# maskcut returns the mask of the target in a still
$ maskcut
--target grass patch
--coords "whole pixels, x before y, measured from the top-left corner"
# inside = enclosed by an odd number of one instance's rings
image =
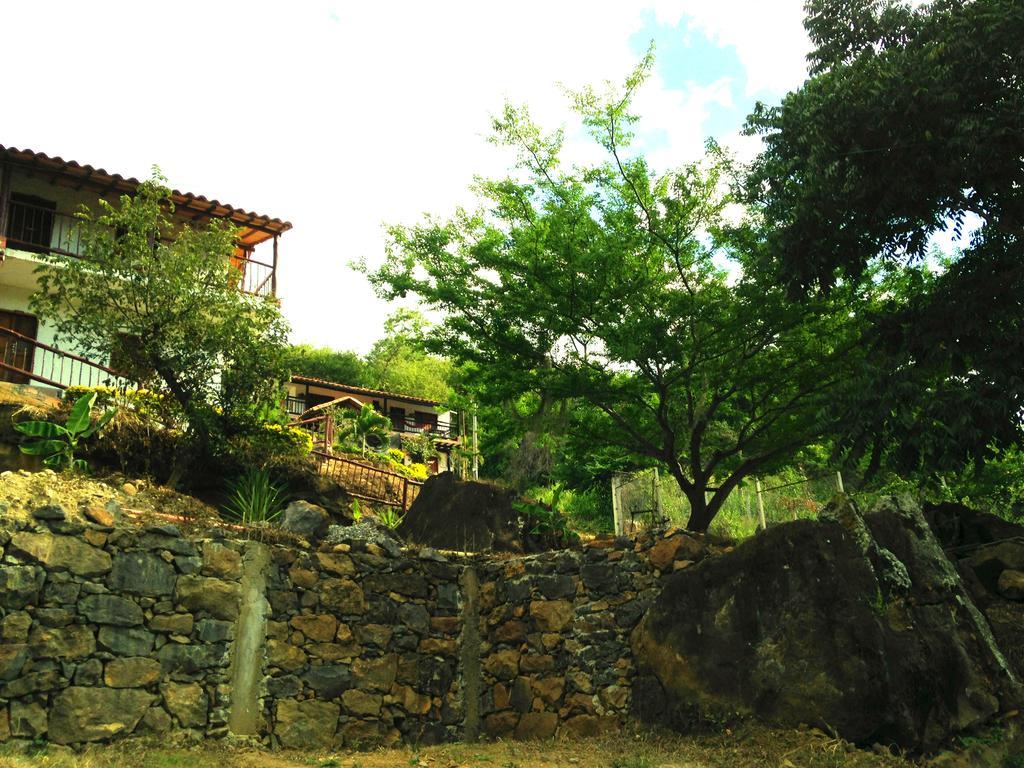
[[[588,740],[561,739],[539,742],[458,743],[431,747],[402,747],[361,752],[343,751],[329,753],[273,752],[230,747],[221,742],[209,742],[198,747],[174,749],[164,741],[129,740],[109,746],[94,746],[78,754],[63,748],[47,748],[31,756],[10,745],[0,745],[0,768],[395,768],[399,766],[423,766],[431,768],[681,768],[756,768],[793,765],[802,768],[909,768],[915,764],[902,758],[861,750],[814,730],[785,730],[748,725],[702,736],[686,736],[641,729]]]

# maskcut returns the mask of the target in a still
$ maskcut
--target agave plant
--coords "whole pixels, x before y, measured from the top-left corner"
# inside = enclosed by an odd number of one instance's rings
[[[391,508],[386,508],[377,514],[378,521],[391,530],[396,530],[403,520],[405,516],[396,510]]]
[[[91,392],[78,398],[70,410],[66,423],[62,425],[48,421],[31,420],[15,423],[14,429],[35,440],[19,447],[24,454],[43,456],[43,465],[50,467],[60,469],[88,470],[88,466],[84,459],[76,458],[75,454],[81,441],[90,437],[105,427],[116,414],[116,409],[107,410],[94,424],[92,420],[93,406],[97,397],[97,392]]]
[[[268,472],[258,469],[251,469],[228,484],[228,499],[221,509],[228,518],[238,521],[244,526],[260,525],[275,521],[283,512],[288,500],[288,494],[285,485],[273,482]]]

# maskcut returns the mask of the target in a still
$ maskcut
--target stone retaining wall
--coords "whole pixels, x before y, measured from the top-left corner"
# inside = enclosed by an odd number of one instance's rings
[[[587,735],[618,726],[630,711],[630,688],[634,674],[628,636],[658,591],[659,576],[702,556],[703,546],[684,536],[639,545],[608,540],[588,549],[503,559],[477,557],[450,561],[432,550],[403,550],[392,542],[345,541],[316,549],[223,539],[188,540],[172,525],[154,525],[131,531],[73,519],[56,506],[39,508],[30,522],[0,521],[0,740],[44,738],[62,744],[107,740],[125,735],[186,731],[196,738],[248,734],[275,746],[324,749],[400,742],[433,743],[485,734],[529,738],[564,732]]]

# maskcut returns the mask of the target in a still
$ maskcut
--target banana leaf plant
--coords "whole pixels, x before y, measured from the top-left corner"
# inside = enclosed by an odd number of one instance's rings
[[[87,470],[88,466],[84,459],[74,457],[81,441],[97,433],[107,425],[116,413],[116,409],[107,410],[94,424],[92,420],[92,413],[97,393],[91,392],[78,398],[70,410],[66,423],[62,425],[53,422],[33,420],[15,423],[14,428],[19,432],[34,440],[19,447],[24,454],[43,456],[43,464],[48,467],[63,469]]]

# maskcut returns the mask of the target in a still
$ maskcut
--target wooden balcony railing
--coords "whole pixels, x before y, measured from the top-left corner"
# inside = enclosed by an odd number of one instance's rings
[[[21,201],[11,201],[6,230],[4,234],[9,248],[35,253],[55,253],[67,256],[80,257],[84,256],[82,221],[74,215],[56,211],[47,207]],[[276,287],[274,264],[255,259],[246,251],[244,256],[234,258],[232,262],[240,271],[236,286],[241,292],[261,296],[274,294]]]
[[[78,355],[59,349],[5,327],[0,327],[0,370],[4,375],[0,380],[11,380],[26,379],[59,389],[65,389],[71,386],[105,386],[119,389],[138,388],[138,383],[126,375],[104,365],[96,363]]]
[[[408,415],[403,418],[391,417],[393,430],[400,433],[427,434],[431,436],[448,439],[458,439],[457,425],[449,421],[439,420],[435,422],[426,422],[419,420],[414,416]]]

